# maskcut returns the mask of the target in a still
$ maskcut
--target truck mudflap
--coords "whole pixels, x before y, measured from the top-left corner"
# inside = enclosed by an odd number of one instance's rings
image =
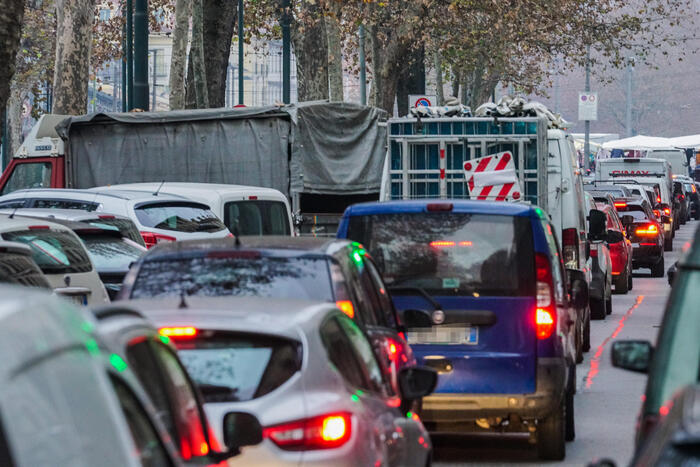
[[[433,394],[424,398],[422,402],[421,419],[428,424],[434,424],[464,422],[473,422],[478,419],[498,417],[507,418],[513,415],[525,420],[535,420],[547,417],[559,404],[566,391],[568,375],[568,366],[564,358],[539,358],[537,365],[537,377],[536,392],[529,394],[461,394],[451,393]]]

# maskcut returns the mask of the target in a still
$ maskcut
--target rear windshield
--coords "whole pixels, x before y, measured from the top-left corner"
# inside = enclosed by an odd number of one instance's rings
[[[143,262],[134,285],[131,297],[136,298],[189,295],[210,296],[256,296],[332,301],[332,287],[326,258],[308,257],[278,258],[274,257],[195,257]]]
[[[137,243],[142,246],[145,246],[143,239],[135,224],[129,219],[107,216],[82,221],[94,226],[104,228],[115,228],[125,237]]]
[[[97,271],[127,271],[132,263],[138,260],[141,255],[145,252],[144,248],[128,239],[106,235],[86,235],[81,237],[86,247],[90,257]]]
[[[8,232],[2,234],[2,239],[23,243],[31,247],[33,259],[45,274],[77,273],[88,272],[92,270],[92,266],[84,248],[80,242],[72,233],[68,232],[45,229]]]
[[[466,295],[515,296],[532,294],[533,285],[532,278],[534,267],[531,225],[529,218],[451,213],[410,213],[366,216],[355,216],[351,218],[348,237],[362,243],[369,250],[389,287],[394,289],[418,287],[433,295]]]
[[[160,229],[183,232],[218,232],[226,228],[222,222],[204,205],[193,203],[171,202],[166,202],[162,203],[153,203],[139,206],[134,209],[139,222],[145,226]]]
[[[279,338],[229,333],[216,333],[212,335],[205,332],[206,337],[183,341],[174,341],[178,348],[178,355],[192,378],[199,388],[205,402],[233,402],[246,401],[263,396],[275,390],[300,370],[302,361],[301,346],[298,342]]]
[[[617,209],[621,216],[626,215],[630,215],[636,220],[646,220],[648,219],[647,215],[641,206],[637,205],[628,205],[624,207],[618,207]]]
[[[0,283],[10,283],[36,287],[49,288],[49,285],[47,281],[30,257],[21,254],[13,253],[0,253]]]
[[[237,228],[239,235],[248,236],[279,235],[291,235],[286,205],[284,203],[276,201],[262,201],[248,200],[246,201],[230,202],[225,205],[224,221],[226,226],[233,233]]]

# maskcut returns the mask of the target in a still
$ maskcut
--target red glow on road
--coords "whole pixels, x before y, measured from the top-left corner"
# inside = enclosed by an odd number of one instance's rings
[[[590,368],[586,378],[586,389],[589,389],[593,385],[593,381],[599,371],[600,358],[604,352],[605,347],[612,339],[616,338],[624,327],[625,322],[642,302],[645,296],[641,295],[637,297],[635,304],[625,313],[625,314],[619,321],[617,327],[614,332],[603,341],[601,345],[597,347],[596,351],[590,363]]]

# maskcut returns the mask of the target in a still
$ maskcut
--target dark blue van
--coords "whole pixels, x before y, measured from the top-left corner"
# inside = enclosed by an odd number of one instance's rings
[[[370,253],[381,272],[406,326],[407,339],[420,363],[435,368],[439,373],[439,382],[434,394],[423,399],[421,416],[428,429],[439,432],[508,431],[529,432],[536,440],[539,454],[542,459],[564,459],[565,441],[574,439],[573,395],[575,391],[575,310],[569,299],[567,280],[558,244],[548,217],[540,208],[525,204],[456,200],[413,200],[352,205],[346,210],[337,236],[361,242]]]

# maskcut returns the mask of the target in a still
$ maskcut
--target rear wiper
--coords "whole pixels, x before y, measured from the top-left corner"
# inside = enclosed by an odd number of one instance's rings
[[[433,306],[434,310],[443,310],[442,306],[429,295],[423,288],[417,287],[406,287],[400,286],[392,287],[388,286],[389,291],[404,292],[417,292],[421,296],[429,303]]]

